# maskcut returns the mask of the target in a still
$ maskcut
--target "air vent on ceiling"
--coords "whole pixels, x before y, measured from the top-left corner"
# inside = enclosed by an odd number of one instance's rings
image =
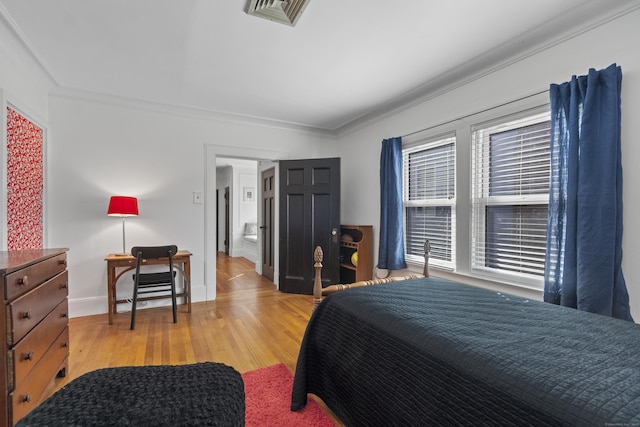
[[[309,0],[290,0],[286,1],[272,0],[248,0],[246,12],[250,15],[257,16],[277,22],[292,26],[295,25],[307,4]]]

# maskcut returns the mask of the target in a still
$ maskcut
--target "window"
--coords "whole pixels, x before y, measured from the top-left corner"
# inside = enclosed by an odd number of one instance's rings
[[[472,224],[471,261],[473,270],[504,280],[541,285],[544,274],[550,171],[550,135],[549,112],[544,112],[517,119],[505,119],[485,125],[473,126],[472,131]]]
[[[424,259],[424,243],[427,238],[431,245],[430,264],[452,269],[455,265],[455,160],[455,135],[429,141],[423,140],[403,149],[403,198],[405,217],[406,261],[421,263]]]

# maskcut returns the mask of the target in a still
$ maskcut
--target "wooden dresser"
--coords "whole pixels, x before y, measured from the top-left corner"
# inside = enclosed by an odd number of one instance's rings
[[[38,405],[52,385],[54,378],[66,376],[69,350],[68,313],[68,278],[66,254],[67,248],[11,251],[0,252],[0,272],[4,289],[2,306],[0,316],[0,324],[5,335],[0,368],[0,383],[3,387],[3,396],[0,402],[0,427],[12,425]]]

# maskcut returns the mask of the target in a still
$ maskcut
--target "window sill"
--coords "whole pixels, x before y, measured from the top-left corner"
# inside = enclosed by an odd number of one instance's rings
[[[453,271],[439,268],[434,266],[429,266],[429,272],[430,276],[469,285],[506,293],[530,299],[542,301],[543,297],[543,291],[530,285],[524,284],[517,284],[502,282],[498,281]],[[408,263],[408,269],[412,273],[418,273],[422,274],[423,268],[422,264]]]

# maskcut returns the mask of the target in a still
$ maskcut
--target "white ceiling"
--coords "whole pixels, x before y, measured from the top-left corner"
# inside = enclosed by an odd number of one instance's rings
[[[500,65],[640,6],[640,0],[311,0],[295,28],[245,14],[245,0],[0,0],[0,14],[51,77],[55,92],[149,102],[215,115],[270,122],[334,133],[471,78]]]

